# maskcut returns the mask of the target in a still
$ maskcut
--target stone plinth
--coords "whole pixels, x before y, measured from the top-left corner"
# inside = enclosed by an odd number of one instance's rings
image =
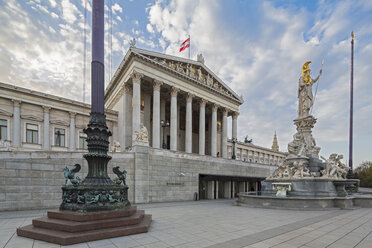
[[[41,240],[52,243],[56,243],[62,245],[69,245],[78,243],[123,236],[147,232],[151,223],[152,217],[151,215],[146,215],[143,210],[138,210],[133,206],[122,210],[110,211],[103,211],[87,213],[81,213],[70,211],[48,211],[48,216],[32,220],[32,225],[25,226],[17,229],[17,235],[29,238]]]

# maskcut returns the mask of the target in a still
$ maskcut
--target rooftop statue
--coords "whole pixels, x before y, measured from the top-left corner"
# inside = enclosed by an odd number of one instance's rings
[[[311,75],[311,70],[309,65],[312,61],[307,61],[302,67],[302,75],[299,79],[298,97],[299,99],[298,112],[299,118],[306,117],[310,115],[309,113],[311,108],[312,108],[314,102],[312,90],[312,85],[318,81],[320,76],[322,73],[322,68],[320,71],[319,75],[314,79],[311,78],[310,73]]]

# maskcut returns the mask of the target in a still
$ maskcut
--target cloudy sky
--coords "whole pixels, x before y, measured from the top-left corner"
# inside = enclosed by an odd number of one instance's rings
[[[122,0],[106,0],[106,21],[108,24],[108,9],[112,9],[112,46],[110,50],[106,34],[106,86],[110,76],[110,60],[112,75],[124,56],[133,37],[137,40],[137,47],[173,55],[187,57],[189,52],[178,53],[179,45],[187,36],[191,35],[191,57],[195,60],[197,53],[202,53],[208,66],[234,90],[243,96],[245,102],[240,109],[238,136],[242,140],[246,134],[258,145],[271,147],[274,131],[278,134],[280,149],[285,151],[295,131],[292,120],[296,118],[298,79],[301,75],[301,65],[311,59],[312,77],[316,77],[324,60],[323,74],[320,78],[313,113],[318,121],[312,133],[321,148],[321,155],[326,156],[334,152],[344,154],[348,160],[348,136],[350,64],[350,32],[355,31],[354,116],[354,164],[367,160],[372,160],[372,18],[372,0],[312,1],[256,1],[172,0],[168,1]],[[0,0],[0,81],[81,101],[83,100],[84,22],[86,15],[86,49],[87,73],[86,102],[90,101],[89,75],[90,53],[91,0]]]

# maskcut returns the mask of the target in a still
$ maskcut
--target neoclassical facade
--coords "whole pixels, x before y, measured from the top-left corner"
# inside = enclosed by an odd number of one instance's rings
[[[130,202],[140,203],[205,199],[232,198],[240,191],[260,190],[260,182],[269,175],[286,155],[279,151],[275,137],[272,149],[238,141],[233,145],[232,140],[228,138],[228,128],[231,124],[231,137],[237,139],[237,121],[239,114],[239,107],[243,102],[242,98],[235,93],[204,64],[204,60],[201,56],[195,61],[136,48],[131,46],[105,91],[105,110],[108,127],[112,133],[110,140],[110,160],[108,171],[111,172],[113,166],[118,166],[127,171],[127,182],[130,188],[128,195]],[[84,130],[89,121],[90,105],[83,103],[3,83],[0,83],[0,175],[0,182],[4,187],[0,194],[0,210],[56,207],[60,204],[61,186],[64,182],[62,169],[77,163],[82,164],[81,179],[87,171],[87,164],[82,155],[87,152]],[[231,159],[234,153],[237,159]]]
[[[136,141],[133,134],[143,126],[147,129],[149,140],[149,145],[154,148],[161,148],[164,143],[170,150],[227,158],[227,128],[229,116],[231,120],[233,138],[237,138],[237,120],[239,113],[239,107],[244,101],[235,93],[206,66],[202,58],[197,61],[190,60],[131,47],[125,57],[107,88],[105,96],[105,108],[118,111],[119,140],[122,147],[132,146]],[[165,127],[161,126],[162,121],[170,125]]]

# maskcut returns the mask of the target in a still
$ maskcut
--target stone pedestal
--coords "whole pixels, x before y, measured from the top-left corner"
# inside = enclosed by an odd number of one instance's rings
[[[34,239],[42,240],[48,242],[63,245],[69,245],[78,243],[123,236],[147,232],[151,223],[152,217],[151,215],[146,215],[143,210],[137,210],[136,207],[129,207],[121,210],[111,211],[103,211],[83,213],[68,211],[48,211],[47,216],[32,220],[32,225],[25,226],[17,229],[17,235]]]

